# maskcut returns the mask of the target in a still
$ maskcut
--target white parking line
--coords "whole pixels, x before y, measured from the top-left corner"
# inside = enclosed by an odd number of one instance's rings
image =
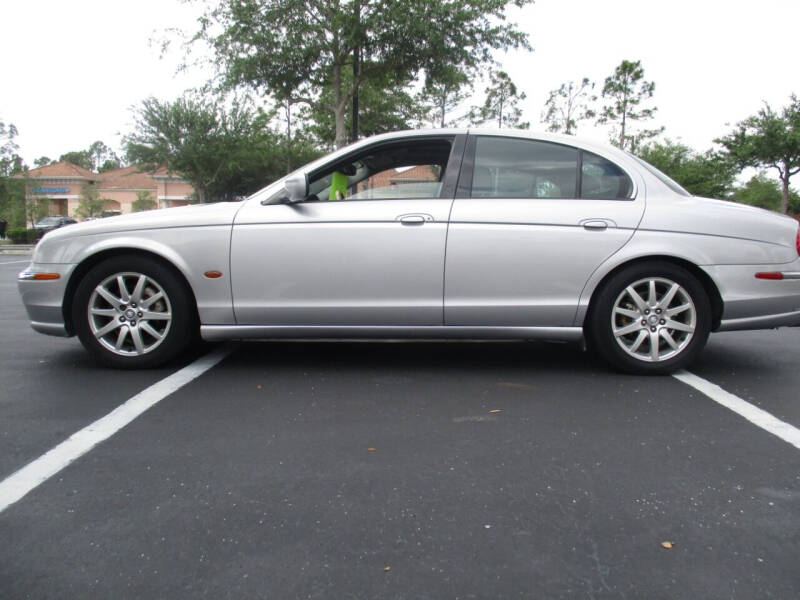
[[[198,377],[219,363],[231,352],[233,347],[229,345],[221,347],[213,352],[198,359],[184,368],[152,385],[128,400],[110,413],[82,429],[60,444],[11,475],[0,483],[0,513],[31,491],[97,445],[111,436],[157,403]]]
[[[790,424],[780,420],[769,413],[730,393],[718,386],[698,376],[686,371],[680,371],[672,376],[697,390],[718,403],[743,417],[752,423],[800,449],[800,429],[796,428]]]
[[[0,266],[3,265],[17,264],[30,263],[30,260],[24,260],[22,261],[0,261]]]

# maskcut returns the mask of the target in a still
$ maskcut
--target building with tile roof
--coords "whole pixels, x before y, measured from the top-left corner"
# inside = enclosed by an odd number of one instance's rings
[[[28,179],[28,195],[48,204],[46,214],[76,217],[75,212],[79,206],[82,187],[89,182],[97,184],[100,199],[104,200],[104,215],[122,214],[132,212],[134,202],[141,192],[147,192],[153,201],[153,208],[164,208],[189,204],[195,196],[195,191],[192,185],[180,177],[161,169],[153,173],[141,172],[136,165],[99,173],[95,173],[74,164],[62,161],[33,169],[15,177]]]

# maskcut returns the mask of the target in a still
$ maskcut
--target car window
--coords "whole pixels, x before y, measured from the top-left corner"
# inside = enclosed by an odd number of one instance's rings
[[[416,140],[367,149],[340,162],[328,165],[309,178],[309,201],[375,200],[390,199],[438,198],[441,192],[442,181],[450,154],[452,142],[448,139]]]
[[[441,182],[442,166],[429,164],[409,166],[389,169],[372,175],[366,179],[350,187],[348,197],[350,199],[422,198],[438,197],[441,189]]]
[[[486,136],[477,138],[472,183],[472,196],[476,198],[576,198],[578,150],[568,146],[547,142]]]
[[[582,155],[581,174],[581,198],[594,199],[625,199],[630,197],[633,189],[632,182],[622,169],[610,161],[592,153],[584,151]]]

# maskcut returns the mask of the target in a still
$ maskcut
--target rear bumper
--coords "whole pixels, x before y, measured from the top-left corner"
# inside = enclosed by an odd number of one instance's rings
[[[800,311],[788,313],[737,319],[723,319],[719,327],[716,331],[732,331],[762,329],[770,329],[780,327],[796,327],[800,326]]]
[[[754,329],[767,329],[786,326],[800,326],[800,259],[791,263],[783,265],[722,265],[702,267],[717,284],[724,305],[721,323],[717,331],[728,331]],[[779,279],[757,278],[755,273],[779,273],[783,276]]]

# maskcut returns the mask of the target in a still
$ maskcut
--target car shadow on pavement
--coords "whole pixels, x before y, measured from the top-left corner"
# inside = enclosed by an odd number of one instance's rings
[[[561,343],[500,341],[496,342],[443,342],[433,341],[389,342],[361,341],[325,342],[317,341],[264,341],[242,343],[230,360],[242,367],[271,367],[312,369],[333,367],[338,371],[358,371],[364,368],[420,369],[437,371],[454,369],[474,371],[499,369],[530,372],[534,370],[561,373],[565,372],[609,370],[596,356],[584,351],[576,344]]]

